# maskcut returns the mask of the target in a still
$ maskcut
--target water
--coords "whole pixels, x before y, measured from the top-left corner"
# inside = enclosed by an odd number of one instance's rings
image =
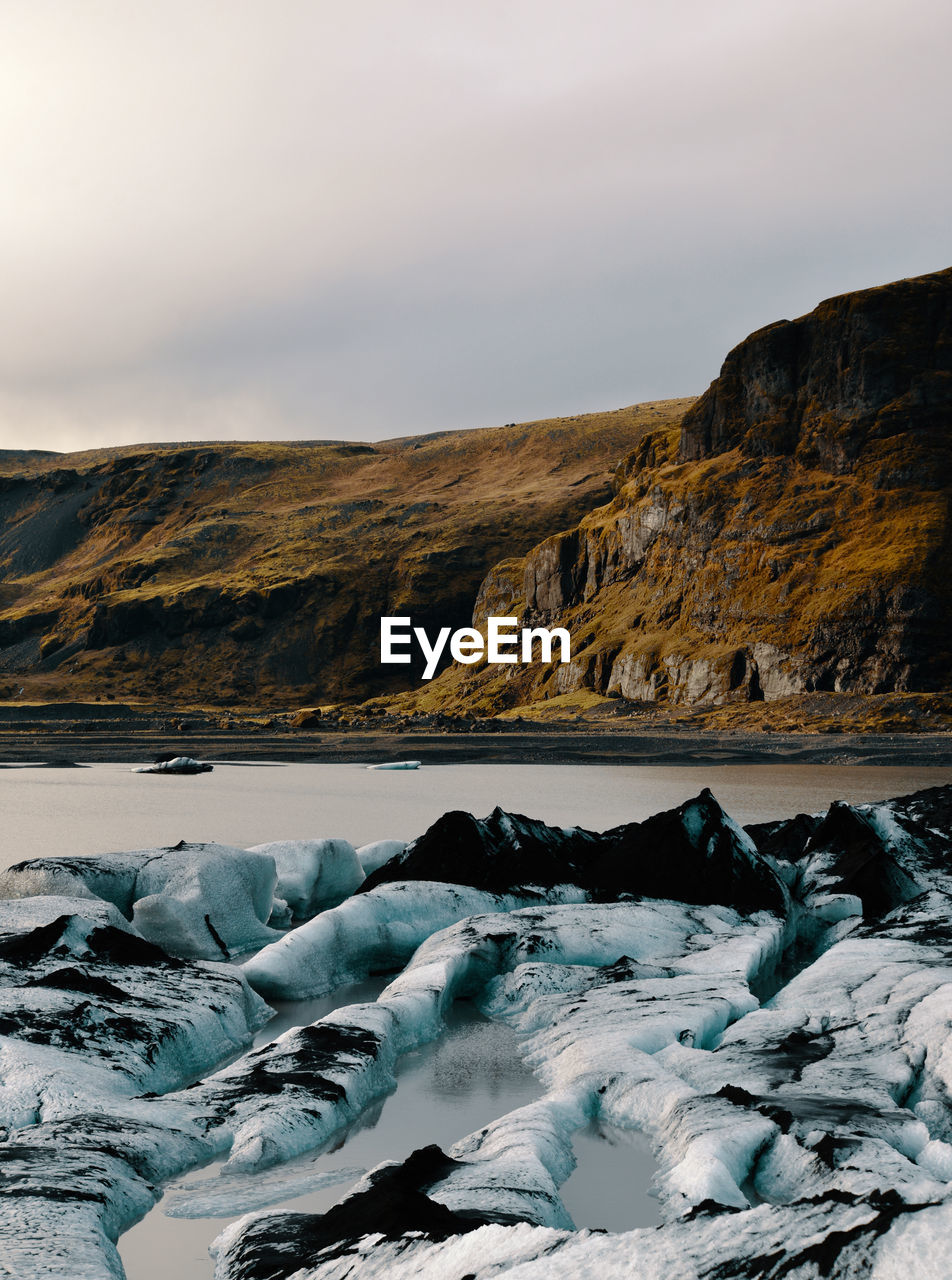
[[[868,802],[952,781],[951,768],[921,766],[701,765],[677,767],[586,765],[440,765],[412,771],[369,771],[355,764],[217,766],[213,773],[189,777],[133,774],[127,765],[100,765],[74,770],[0,769],[0,811],[3,833],[0,868],[29,857],[86,854],[195,841],[217,841],[244,847],[273,840],[341,836],[358,845],[382,838],[413,839],[448,809],[462,808],[483,816],[496,805],[556,824],[601,829],[645,817],[686,800],[707,784],[735,819],[744,823],[825,809],[834,798]]]
[[[392,979],[394,974],[383,974],[358,982],[345,985],[330,993],[300,1001],[281,1001],[273,999],[268,1001],[276,1015],[254,1035],[252,1047],[256,1048],[272,1042],[290,1028],[312,1024],[343,1006],[375,1001]],[[239,964],[248,959],[246,955],[237,959]]]
[[[274,1172],[284,1179],[344,1169],[341,1181],[301,1195],[275,1199],[269,1206],[284,1211],[323,1212],[336,1202],[356,1179],[352,1171],[372,1168],[383,1160],[405,1158],[414,1149],[435,1142],[446,1151],[456,1140],[540,1096],[541,1088],[519,1056],[517,1036],[501,1023],[486,1021],[471,1005],[462,1001],[453,1006],[446,1035],[440,1041],[403,1056],[397,1068],[398,1091],[362,1117],[361,1123],[331,1152],[303,1157]],[[198,1218],[166,1217],[166,1204],[181,1205],[186,1191],[193,1195],[218,1174],[219,1163],[185,1176],[166,1188],[166,1195],[144,1219],[119,1239],[120,1252],[129,1280],[159,1280],[172,1274],[178,1280],[211,1280],[214,1266],[207,1252],[209,1244],[239,1213]],[[337,994],[347,1001],[358,996],[349,988]]]
[[[619,1231],[656,1225],[659,1221],[659,1206],[651,1191],[651,1182],[657,1167],[647,1139],[641,1133],[620,1131],[596,1122],[573,1134],[572,1142],[576,1168],[560,1189],[562,1201],[577,1226]]]

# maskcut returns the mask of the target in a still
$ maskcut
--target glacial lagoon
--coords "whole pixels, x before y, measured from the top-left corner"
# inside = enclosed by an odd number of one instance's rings
[[[412,840],[448,809],[464,809],[483,817],[496,805],[554,824],[602,830],[621,823],[641,820],[686,800],[708,785],[731,816],[742,824],[824,810],[836,798],[864,804],[952,781],[952,768],[897,765],[807,765],[630,766],[523,764],[430,765],[415,771],[369,771],[359,764],[217,765],[212,773],[190,777],[135,775],[130,764],[99,764],[80,769],[10,768],[0,770],[0,813],[3,817],[0,868],[33,857],[88,854],[170,845],[181,841],[213,841],[247,847],[274,840],[340,836],[357,846],[385,838]]]
[[[0,772],[4,820],[4,864],[43,855],[85,854],[176,843],[179,839],[213,840],[245,846],[275,839],[338,835],[359,844],[388,837],[411,839],[447,809],[462,808],[483,815],[496,804],[554,823],[602,829],[670,808],[709,785],[730,814],[745,823],[822,810],[835,798],[864,803],[952,781],[952,769],[893,766],[741,766],[691,767],[506,765],[436,766],[406,773],[369,773],[358,765],[219,766],[214,773],[191,778],[143,777],[116,763],[79,770],[13,769]],[[269,1208],[321,1212],[337,1201],[361,1170],[433,1141],[446,1149],[458,1138],[539,1096],[540,1087],[521,1059],[515,1034],[459,1002],[443,1039],[406,1056],[399,1066],[397,1092],[366,1114],[338,1149],[290,1163],[278,1171],[290,1188],[326,1174],[323,1186],[269,1200]],[[654,1164],[646,1143],[639,1136],[592,1129],[575,1135],[576,1170],[564,1185],[564,1202],[577,1225],[617,1230],[658,1220],[649,1193]],[[201,1217],[176,1216],[218,1173],[213,1166],[192,1172],[167,1189],[165,1198],[119,1242],[129,1280],[155,1280],[172,1273],[182,1280],[209,1280],[213,1271],[207,1245],[242,1208]],[[338,1006],[374,998],[387,979],[377,979],[317,1000],[284,1004],[255,1040],[263,1044],[291,1026],[316,1020]]]
[[[483,1019],[468,1002],[456,1002],[443,1039],[404,1056],[397,1070],[398,1091],[371,1108],[332,1150],[291,1161],[272,1172],[291,1183],[305,1182],[313,1175],[339,1179],[300,1194],[276,1195],[265,1207],[280,1212],[323,1213],[341,1197],[360,1173],[387,1159],[402,1158],[414,1148],[435,1142],[446,1151],[458,1138],[537,1098],[542,1090],[519,1056],[517,1037],[502,1024]],[[207,1247],[237,1214],[190,1217],[197,1196],[214,1185],[220,1161],[177,1180],[145,1218],[118,1241],[128,1280],[159,1280],[173,1274],[177,1280],[210,1280],[214,1269]],[[335,1000],[324,999],[325,1009],[302,1010],[302,1016],[320,1017],[336,1005],[374,998],[388,979],[382,979],[339,992]],[[276,1027],[270,1023],[255,1039],[262,1044],[285,1029],[284,1021]],[[271,1171],[249,1177],[264,1181]],[[176,1216],[165,1216],[170,1207]]]

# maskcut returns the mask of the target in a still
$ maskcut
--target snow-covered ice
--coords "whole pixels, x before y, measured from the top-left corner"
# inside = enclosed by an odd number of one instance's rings
[[[268,927],[276,886],[275,862],[271,856],[218,844],[181,842],[177,846],[87,857],[55,857],[31,859],[0,873],[0,898],[9,899],[48,894],[100,898],[115,905],[134,925],[139,934],[176,956],[216,959],[247,951],[273,940],[278,934]]]
[[[411,956],[418,945],[437,930],[475,913],[506,910],[539,897],[535,894],[499,895],[461,885],[422,881],[387,883],[365,894],[358,895],[325,912],[266,947],[245,963],[244,969],[250,983],[267,998],[288,1000],[318,996],[346,983],[358,981],[372,972],[397,968]],[[558,898],[586,900],[585,892],[569,887],[557,891]]]
[[[356,850],[357,856],[365,875],[369,875],[377,870],[392,858],[397,857],[406,850],[406,842],[398,840],[380,840],[362,846]]]

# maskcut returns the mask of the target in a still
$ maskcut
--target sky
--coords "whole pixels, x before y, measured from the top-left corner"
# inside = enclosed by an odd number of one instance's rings
[[[347,0],[0,0],[0,447],[66,450],[133,442],[212,439],[366,439],[559,416],[702,392],[730,348],[759,326],[806,312],[827,296],[949,266],[952,5],[943,0],[485,0]]]

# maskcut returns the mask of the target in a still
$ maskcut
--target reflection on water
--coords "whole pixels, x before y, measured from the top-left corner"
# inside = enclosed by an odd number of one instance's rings
[[[623,1131],[594,1123],[574,1134],[572,1140],[577,1167],[559,1190],[562,1201],[577,1226],[617,1231],[657,1225],[660,1221],[659,1202],[649,1194],[650,1181],[658,1169],[646,1138],[642,1134]]]
[[[542,1090],[520,1058],[516,1034],[500,1023],[486,1021],[468,1002],[457,1002],[449,1013],[446,1037],[402,1057],[397,1069],[398,1091],[369,1111],[327,1153],[302,1157],[264,1175],[285,1198],[270,1200],[269,1206],[285,1211],[324,1212],[344,1194],[356,1168],[368,1169],[387,1159],[403,1159],[414,1149],[435,1142],[445,1150],[460,1138],[538,1097]],[[208,1191],[221,1163],[188,1174],[166,1188],[166,1198],[119,1240],[120,1252],[129,1280],[210,1280],[214,1269],[206,1249],[218,1233],[245,1209],[239,1206],[222,1215],[195,1219],[178,1215]],[[294,1186],[341,1169],[343,1180],[293,1195]],[[301,1024],[303,1005],[291,1005],[281,1012],[291,1026]],[[354,987],[332,997],[336,1005],[355,998]],[[273,1024],[264,1029],[264,1040],[272,1039]],[[163,1211],[174,1204],[177,1216],[170,1218]],[[355,984],[359,990],[372,984]],[[375,998],[367,992],[360,999]]]

